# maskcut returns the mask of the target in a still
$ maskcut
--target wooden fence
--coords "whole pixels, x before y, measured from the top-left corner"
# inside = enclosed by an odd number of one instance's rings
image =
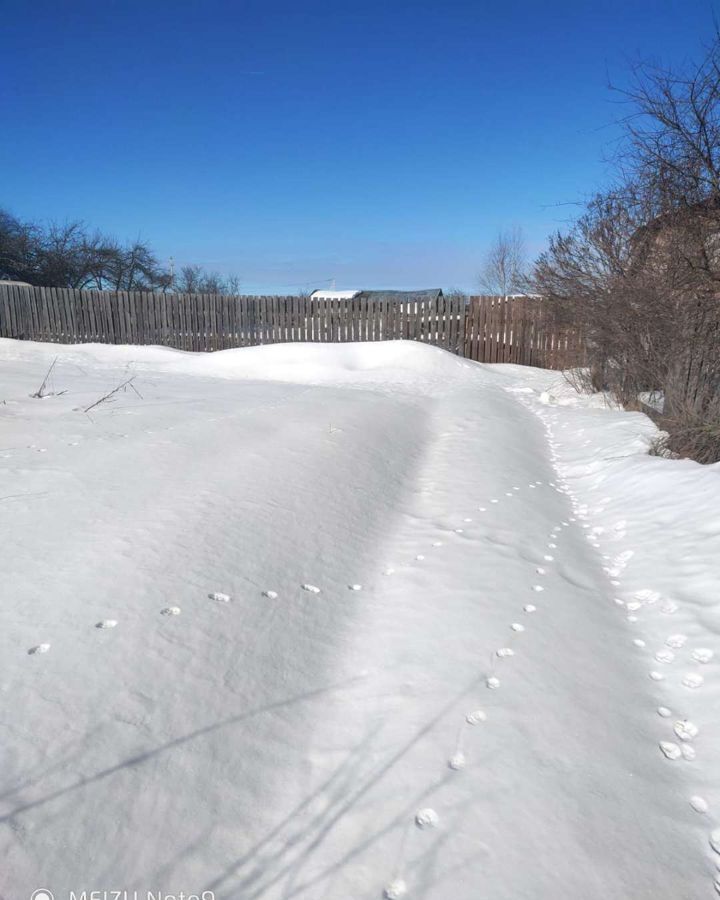
[[[558,326],[548,313],[540,297],[479,296],[470,298],[465,325],[465,342],[463,355],[467,358],[487,363],[512,363],[552,369],[563,369],[585,364],[585,352],[581,334],[577,329]]]
[[[426,342],[480,362],[512,362],[558,369],[581,361],[581,345],[578,334],[552,328],[542,312],[542,300],[530,298],[474,297],[467,303],[463,296],[380,298],[361,294],[350,300],[313,299],[299,296],[235,296],[133,292],[106,292],[4,285],[0,281],[0,336],[45,342],[80,343],[153,344],[191,351],[208,351],[270,343],[299,341],[334,342],[407,339]]]

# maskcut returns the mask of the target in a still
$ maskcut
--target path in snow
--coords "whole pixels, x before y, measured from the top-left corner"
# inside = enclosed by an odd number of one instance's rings
[[[2,895],[25,896],[41,884],[56,893],[96,889],[212,891],[227,898],[468,898],[696,898],[711,892],[706,799],[693,795],[687,821],[678,812],[678,796],[688,792],[673,749],[692,747],[698,727],[678,709],[660,746],[658,704],[646,654],[617,603],[629,548],[604,561],[601,540],[555,465],[561,440],[508,389],[509,377],[423,347],[307,348],[264,351],[262,372],[281,362],[273,381],[232,369],[260,355],[218,354],[204,362],[158,351],[95,349],[95,359],[64,347],[55,373],[69,394],[46,401],[26,400],[47,349],[13,347],[4,365],[10,387],[2,476],[14,500],[3,532],[5,582],[10,588],[0,641],[7,734],[2,753]],[[81,391],[96,397],[135,356],[144,400],[132,396],[88,419],[73,411]],[[673,666],[667,655],[652,665]]]

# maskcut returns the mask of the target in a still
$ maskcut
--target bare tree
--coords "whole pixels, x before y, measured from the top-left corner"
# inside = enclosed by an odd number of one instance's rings
[[[630,88],[613,88],[629,105],[629,114],[624,121],[627,139],[618,154],[620,167],[633,183],[642,183],[646,200],[652,199],[656,214],[706,201],[709,196],[720,196],[720,34],[716,33],[714,39],[699,64],[679,71],[651,63],[641,63],[634,67]]]
[[[163,270],[149,245],[139,240],[125,245],[97,231],[91,233],[83,222],[55,223],[45,226],[21,221],[6,211],[0,211],[0,279],[25,281],[31,285],[118,290],[153,290],[166,288],[170,280],[169,275]]]
[[[669,449],[705,462],[720,460],[720,38],[718,34],[702,61],[682,74],[650,64],[635,68],[633,85],[623,93],[631,111],[624,121],[626,138],[618,158],[617,179],[611,190],[594,198],[569,233],[554,235],[547,251],[534,263],[533,288],[546,297],[557,316],[581,326],[585,333],[594,387],[609,389],[625,406],[635,406],[644,391],[662,391],[665,396],[665,428],[670,434]]]
[[[204,268],[198,265],[188,265],[182,267],[179,274],[173,282],[172,288],[182,293],[231,294],[239,293],[240,283],[239,278],[233,275],[226,278],[216,273],[207,272]]]
[[[512,228],[499,232],[494,242],[486,253],[478,279],[480,287],[487,293],[505,295],[522,291],[527,273],[527,258],[524,236],[521,228],[514,226]]]

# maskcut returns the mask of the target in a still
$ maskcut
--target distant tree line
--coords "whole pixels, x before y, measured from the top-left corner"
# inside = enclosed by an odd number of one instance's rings
[[[140,240],[123,243],[97,230],[91,230],[82,222],[45,225],[21,220],[7,211],[0,209],[0,280],[22,281],[37,286],[118,291],[173,291],[187,293],[238,293],[241,284],[236,276],[224,277],[196,265],[181,266],[176,274],[161,263],[149,244]]]

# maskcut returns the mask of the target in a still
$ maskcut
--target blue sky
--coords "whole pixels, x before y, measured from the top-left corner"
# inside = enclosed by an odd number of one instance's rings
[[[0,204],[22,218],[63,221],[78,218],[122,238],[146,238],[162,257],[239,275],[247,292],[291,291],[302,286],[324,286],[334,276],[338,287],[474,287],[483,252],[500,227],[522,225],[533,254],[575,213],[573,204],[604,184],[622,110],[607,88],[608,78],[622,85],[631,62],[641,56],[676,64],[693,57],[711,36],[716,3],[687,0],[532,2],[528,0],[312,2],[151,2],[20,2],[4,0],[0,72]]]

